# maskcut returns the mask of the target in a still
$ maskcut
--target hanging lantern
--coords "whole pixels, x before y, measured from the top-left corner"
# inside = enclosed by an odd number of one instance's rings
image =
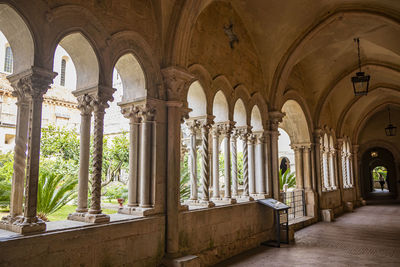
[[[361,62],[360,55],[359,38],[355,38],[354,40],[357,44],[358,50],[358,56],[359,72],[356,73],[356,76],[351,77],[351,81],[353,85],[354,93],[356,96],[361,95],[367,95],[369,86],[370,76],[371,75],[365,75],[365,73],[361,71]]]
[[[389,124],[388,125],[385,129],[385,132],[387,136],[396,136],[397,131],[397,127],[392,124],[391,122],[390,111],[390,107],[388,107]]]

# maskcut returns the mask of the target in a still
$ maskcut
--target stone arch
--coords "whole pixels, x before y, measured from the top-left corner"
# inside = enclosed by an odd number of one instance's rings
[[[35,43],[34,38],[28,25],[20,14],[12,7],[10,5],[1,3],[0,6],[0,29],[4,35],[7,39],[11,48],[13,56],[13,73],[17,74],[31,68],[34,64],[35,50]]]
[[[379,111],[388,105],[395,106],[400,106],[398,102],[389,101],[385,101],[381,103],[379,103],[372,108],[367,112],[361,115],[360,117],[361,119],[357,121],[353,133],[352,140],[354,140],[354,143],[358,144],[361,131],[363,130],[365,125],[372,116]],[[342,124],[340,129],[343,133],[343,126]],[[345,121],[345,120],[346,119],[342,120]]]
[[[282,110],[283,105],[289,100],[294,100],[301,108],[305,116],[308,125],[308,129],[314,129],[314,126],[310,110],[305,100],[301,94],[297,91],[293,89],[288,89],[285,93],[282,99],[281,104],[279,107],[279,110]]]
[[[90,88],[95,87],[99,84],[99,64],[97,56],[91,44],[88,40],[85,35],[80,32],[75,32],[67,35],[60,39],[59,44],[70,55],[73,62],[75,66],[77,75],[77,82],[76,86],[77,90],[81,90]],[[55,48],[53,53],[55,55]]]
[[[206,95],[203,88],[199,82],[200,81],[194,81],[190,86],[187,94],[187,98],[188,108],[192,109],[192,110],[189,114],[190,117],[196,117],[203,116],[207,115],[207,100]]]
[[[380,10],[365,6],[361,9],[359,8],[349,7],[337,8],[335,12],[326,14],[318,20],[305,31],[303,35],[298,37],[292,44],[279,62],[273,77],[271,89],[269,97],[272,106],[276,108],[278,104],[277,99],[284,94],[285,88],[292,69],[301,57],[305,55],[304,50],[308,42],[310,42],[317,33],[322,31],[326,26],[331,24],[336,21],[340,21],[343,16],[367,16],[376,19],[383,20],[393,25],[398,26],[400,25],[400,21],[396,15],[389,10]],[[319,46],[322,47],[324,43]]]
[[[230,83],[227,78],[223,75],[218,75],[220,76],[215,77],[212,83],[211,88],[211,89],[214,93],[212,97],[213,97],[213,103],[215,103],[215,100],[217,93],[222,92],[225,98],[227,104],[228,112],[228,116],[227,120],[231,120],[232,118],[233,111],[232,102],[233,89]]]
[[[208,71],[200,64],[193,64],[188,68],[190,72],[194,75],[195,79],[199,82],[202,87],[206,97],[206,100],[207,114],[212,114],[212,108],[213,98],[214,94],[213,94],[211,89],[213,80],[212,79]],[[185,89],[187,90],[182,93],[183,97],[182,101],[186,103],[189,86]]]
[[[141,65],[136,58],[132,53],[127,53],[129,54],[125,54],[119,58],[115,65],[115,68],[118,72],[121,78],[122,84],[123,89],[122,102],[128,102],[145,97],[146,95],[146,81],[145,74],[142,69]]]
[[[251,121],[252,131],[255,132],[263,131],[263,125],[262,116],[258,106],[256,105],[254,105],[251,112]]]
[[[317,123],[320,123],[321,119],[321,113],[323,113],[324,108],[330,96],[332,96],[333,90],[340,82],[344,80],[346,81],[350,81],[350,76],[353,76],[356,71],[358,71],[359,66],[353,66],[343,71],[340,75],[338,75],[336,79],[326,87],[321,95],[320,99],[317,105],[314,118]],[[386,71],[392,71],[396,73],[400,73],[400,66],[396,66],[390,63],[382,62],[364,61],[361,65],[363,69],[370,67],[374,67],[381,70]],[[376,84],[370,84],[369,93],[380,87],[382,85]],[[357,97],[352,99],[353,100],[349,103],[353,103],[361,97]],[[348,106],[345,107],[348,108]]]
[[[252,95],[250,101],[251,105],[257,105],[261,113],[261,117],[263,126],[266,130],[268,127],[268,105],[265,101],[264,97],[258,92],[257,92],[253,94]]]
[[[233,120],[236,122],[236,127],[246,126],[248,125],[247,120],[248,117],[247,114],[246,108],[242,99],[240,97],[236,102],[234,106]]]
[[[286,114],[283,118],[282,122],[279,126],[283,129],[288,133],[291,139],[294,144],[305,143],[311,143],[311,136],[308,121],[301,107],[297,101],[291,99],[286,101],[282,107],[282,111]]]
[[[215,94],[212,109],[212,113],[215,117],[214,121],[217,122],[224,122],[229,120],[229,107],[228,102],[224,93],[221,89],[220,91],[219,91]]]
[[[108,81],[112,76],[113,68],[116,65],[120,58],[128,54],[132,55],[143,73],[145,86],[145,95],[162,99],[166,98],[162,77],[160,71],[160,67],[154,55],[152,47],[147,43],[141,35],[133,31],[121,31],[112,35],[108,42],[111,54],[111,68],[108,68],[106,77],[107,81],[106,84],[113,84]]]

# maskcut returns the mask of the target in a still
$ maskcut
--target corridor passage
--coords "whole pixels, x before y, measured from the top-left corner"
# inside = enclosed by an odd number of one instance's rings
[[[280,248],[261,247],[236,256],[218,265],[219,266],[386,266],[400,266],[400,205],[377,205],[373,206],[365,206],[357,209],[352,213],[347,213],[337,219],[332,223],[327,223],[321,222],[296,232],[295,236],[296,242],[291,245],[285,245]]]

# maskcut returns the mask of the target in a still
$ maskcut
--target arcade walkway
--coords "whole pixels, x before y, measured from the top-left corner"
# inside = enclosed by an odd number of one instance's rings
[[[400,205],[387,205],[365,206],[357,209],[352,213],[348,213],[338,218],[332,223],[318,223],[295,233],[296,244],[289,246],[285,245],[281,248],[260,247],[232,258],[218,265],[219,266],[379,266],[400,266]]]

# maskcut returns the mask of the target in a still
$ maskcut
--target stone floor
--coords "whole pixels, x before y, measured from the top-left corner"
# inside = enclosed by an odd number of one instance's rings
[[[365,206],[357,209],[352,213],[348,213],[338,218],[332,223],[327,223],[321,222],[298,231],[295,236],[296,242],[291,245],[285,245],[280,248],[263,247],[263,246],[234,257],[216,266],[334,266],[400,266],[400,205],[376,205],[374,206]]]

